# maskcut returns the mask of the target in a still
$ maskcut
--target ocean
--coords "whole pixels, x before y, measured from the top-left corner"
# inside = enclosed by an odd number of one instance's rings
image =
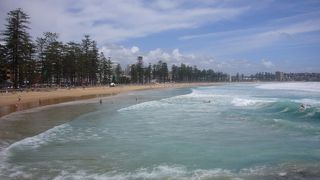
[[[61,104],[57,106],[51,106],[15,113],[5,117],[7,121],[14,121],[17,117],[49,121],[69,118],[67,122],[34,136],[23,139],[3,148],[0,153],[0,179],[182,179],[320,179],[320,83],[310,82],[294,83],[229,84],[216,86],[159,90],[140,91],[104,98],[101,105],[99,99]],[[68,116],[67,109],[72,107],[73,111],[86,111],[73,116]]]

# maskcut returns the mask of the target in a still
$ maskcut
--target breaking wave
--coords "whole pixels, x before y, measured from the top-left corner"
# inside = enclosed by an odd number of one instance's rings
[[[277,101],[273,99],[249,99],[239,98],[235,98],[230,102],[235,106],[239,107],[252,106],[259,106],[270,103]]]
[[[307,165],[303,166],[295,165],[285,165],[278,167],[269,167],[263,166],[251,168],[247,168],[237,171],[219,168],[213,169],[199,169],[191,170],[183,166],[175,165],[176,166],[160,165],[152,168],[141,168],[131,172],[124,172],[114,171],[98,173],[93,173],[87,170],[76,170],[70,167],[50,175],[46,174],[37,174],[27,173],[23,171],[23,168],[19,167],[15,167],[11,174],[0,174],[0,177],[8,177],[18,179],[24,178],[42,177],[46,179],[52,178],[56,180],[69,179],[94,179],[92,180],[101,179],[121,180],[130,179],[248,179],[246,178],[255,179],[265,178],[268,179],[277,179],[282,178],[287,179],[316,178],[320,177],[319,165]]]
[[[6,148],[1,151],[0,156],[5,158],[9,157],[13,153],[17,151],[23,151],[29,149],[36,149],[51,143],[54,143],[59,144],[78,141],[91,140],[97,140],[103,138],[96,132],[97,130],[96,129],[92,127],[88,127],[78,128],[76,129],[67,123],[55,127],[48,130],[35,136],[26,138],[16,142],[12,144]]]
[[[316,92],[320,92],[320,83],[318,82],[293,82],[291,83],[276,83],[264,84],[256,86],[256,87],[261,89],[278,90],[290,90],[301,91]]]
[[[23,148],[30,149],[34,149],[38,148],[42,145],[44,145],[58,138],[56,137],[62,134],[65,134],[72,131],[72,127],[68,124],[63,124],[58,126],[57,126],[50,129],[46,131],[35,136],[26,138],[22,140],[16,142],[10,145],[7,149],[8,150]]]
[[[146,102],[145,102],[137,104],[123,108],[118,110],[118,112],[128,111],[135,110],[145,110],[147,108],[153,107],[151,108],[157,107],[159,108],[163,106],[164,104],[163,102],[159,101],[148,101]]]
[[[281,114],[290,116],[296,118],[302,118],[307,117],[313,119],[319,120],[320,118],[320,106],[319,102],[315,100],[303,99],[301,100],[285,100],[279,101],[272,103],[267,107],[266,108],[267,111]],[[300,109],[301,104],[304,104],[305,108],[304,109]]]

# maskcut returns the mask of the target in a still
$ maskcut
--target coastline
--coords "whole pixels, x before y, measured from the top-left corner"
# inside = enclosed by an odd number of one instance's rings
[[[255,120],[256,114],[252,114],[253,119],[242,118],[251,113],[234,113],[227,109],[221,108],[216,109],[215,107],[229,105],[233,107],[237,106],[232,103],[234,97],[241,95],[245,96],[243,100],[262,98],[260,102],[270,103],[268,100],[269,96],[265,96],[262,89],[254,88],[258,91],[263,93],[259,95],[250,91],[252,86],[246,87],[246,85],[230,84],[225,83],[224,86],[218,87],[223,84],[218,83],[216,84],[208,84],[212,87],[196,88],[196,92],[190,93],[192,88],[177,88],[168,86],[161,89],[154,89],[143,91],[132,91],[113,96],[101,97],[103,104],[99,105],[99,98],[71,102],[41,107],[12,114],[0,119],[0,135],[4,135],[0,138],[0,153],[3,158],[3,165],[9,160],[9,165],[17,163],[21,163],[15,159],[24,157],[26,153],[22,154],[20,152],[28,152],[31,147],[30,156],[38,162],[43,162],[42,156],[48,153],[59,152],[58,156],[53,156],[48,158],[48,162],[55,161],[57,157],[63,155],[61,163],[65,163],[70,159],[81,159],[81,157],[90,157],[89,161],[91,161],[91,151],[87,154],[82,154],[88,152],[87,147],[94,147],[98,157],[107,158],[103,156],[107,151],[109,157],[114,157],[117,153],[121,152],[129,146],[122,146],[127,143],[130,138],[129,144],[135,144],[146,137],[151,137],[155,133],[157,142],[163,143],[165,150],[168,146],[168,143],[173,136],[162,130],[167,129],[171,132],[178,132],[177,135],[184,138],[178,138],[175,144],[180,145],[181,139],[185,140],[193,146],[193,141],[198,145],[196,140],[203,140],[199,137],[192,139],[186,138],[190,133],[189,128],[193,127],[197,128],[201,128],[200,133],[193,133],[192,131],[192,136],[199,134],[206,140],[202,144],[209,144],[209,148],[219,146],[215,143],[210,144],[210,142],[218,142],[217,137],[221,129],[226,128],[224,132],[234,132],[234,127],[240,127],[239,134],[225,133],[223,134],[231,134],[230,138],[220,138],[222,145],[229,144],[224,141],[228,141],[233,144],[235,138],[248,140],[251,142],[257,140],[257,144],[260,144],[261,149],[256,149],[257,154],[263,150],[265,146],[270,146],[264,143],[270,140],[269,136],[276,137],[285,137],[284,139],[280,139],[274,144],[270,144],[276,147],[282,147],[282,140],[286,141],[289,136],[281,136],[273,131],[274,125],[280,125],[284,135],[288,134],[287,129],[297,131],[296,127],[287,127],[283,128],[284,122],[280,120],[275,120],[269,107],[264,111],[270,114],[270,118],[265,120],[273,123],[265,127],[265,122]],[[307,178],[318,177],[319,172],[317,170],[319,166],[316,162],[310,161],[303,161],[291,162],[281,161],[279,164],[268,166],[267,161],[265,168],[261,169],[259,165],[251,164],[247,165],[247,159],[239,159],[245,164],[238,170],[235,166],[222,167],[229,173],[220,175],[229,177],[254,178],[268,177],[273,178],[281,177],[286,178],[294,177]],[[181,164],[165,166],[170,172],[182,169],[187,171],[182,171],[184,177],[194,177],[193,173],[201,172],[203,170],[206,172],[213,170],[211,165],[193,169],[189,167],[187,163],[179,163]],[[142,174],[154,173],[153,167],[162,168],[162,158],[159,163],[146,164],[142,167],[145,169]],[[84,147],[85,152],[80,150],[79,156],[67,156],[70,151],[69,147],[76,148],[79,147]],[[26,168],[20,172],[33,174],[32,178],[44,176],[35,168],[35,170]],[[119,171],[117,174],[101,174],[101,178],[108,177],[119,177],[123,175],[128,178],[133,177]],[[236,140],[240,143],[233,146],[240,147],[240,153],[248,153],[250,157],[250,151],[241,151],[241,148],[248,145],[240,140]],[[16,172],[14,168],[11,172],[11,166],[5,166],[4,172],[8,172],[8,176]],[[66,176],[60,176],[67,178],[78,174],[72,170],[67,172]],[[222,118],[214,118],[225,113],[217,113],[217,109],[227,113],[226,119]],[[210,99],[212,96],[214,104],[206,104],[202,99]],[[145,146],[139,144],[135,147],[146,149],[145,147],[150,147],[156,149],[160,146]],[[174,115],[172,119],[166,119],[176,113],[181,113],[182,117],[177,119]],[[211,131],[211,134],[216,134],[211,139],[207,141],[208,133],[201,133]],[[242,108],[233,108],[239,112],[248,110],[249,112],[251,108]],[[91,177],[95,175],[95,170],[93,174],[80,174],[84,177]],[[203,123],[199,120],[199,115],[205,115],[201,117],[208,123]],[[248,168],[252,169],[253,174],[246,174]],[[239,89],[241,93],[230,92],[230,90]],[[161,171],[159,178],[163,178],[167,177]],[[276,155],[287,149],[275,148],[280,150]],[[59,176],[59,170],[58,175],[52,174],[47,177],[54,177]],[[230,99],[223,96],[218,96],[222,94],[230,96]],[[12,157],[6,159],[8,154],[13,153]],[[59,150],[65,147],[67,147],[63,153]],[[264,156],[258,160],[265,162]],[[202,163],[204,159],[199,159],[198,164]],[[282,105],[282,99],[276,102]],[[251,136],[257,132],[257,138]],[[182,129],[184,124],[188,124],[186,128]],[[241,133],[244,132],[251,132],[252,128],[254,133]],[[189,114],[194,113],[196,116],[189,116]],[[101,163],[94,167],[100,168]],[[139,169],[132,172],[140,173]],[[248,131],[242,131],[244,126]],[[199,152],[199,149],[194,149],[194,152]],[[154,142],[147,139],[147,143]],[[279,107],[277,112],[284,108]],[[179,126],[181,131],[175,129]],[[181,147],[184,149],[193,149],[191,148]],[[225,88],[228,91],[220,91]],[[113,146],[115,150],[108,148]],[[109,167],[115,167],[112,163]],[[160,133],[165,135],[156,136]],[[164,139],[157,139],[160,137],[164,137]],[[265,141],[260,139],[266,137]],[[114,151],[115,155],[109,153]],[[138,153],[134,152],[131,154],[135,155]],[[158,109],[161,113],[156,113]],[[289,112],[288,113],[293,114],[296,112]],[[305,131],[304,127],[300,130]],[[119,139],[123,140],[120,144]],[[104,163],[108,160],[103,159]],[[231,88],[225,87],[231,85]],[[238,158],[233,161],[239,161]],[[112,113],[116,111],[120,113]],[[305,144],[309,144],[308,140]],[[161,153],[153,153],[156,155]],[[43,157],[47,160],[47,156]],[[40,164],[40,168],[44,167]],[[191,176],[188,168],[190,168]],[[102,150],[101,148],[108,147]],[[228,152],[225,155],[229,156]],[[276,169],[271,167],[276,166]],[[175,153],[175,151],[168,152]],[[236,116],[242,114],[242,116]]]
[[[88,113],[95,110],[89,107],[69,106],[61,106],[59,113],[64,114],[65,118],[52,120],[53,119],[45,115],[36,121],[32,115],[24,116],[20,116],[13,113],[19,111],[30,110],[42,107],[45,108],[49,105],[58,105],[62,103],[93,99],[95,98],[111,96],[128,93],[133,91],[152,90],[156,90],[176,88],[180,88],[202,86],[214,86],[223,84],[221,83],[167,83],[165,84],[129,85],[113,87],[97,87],[66,89],[61,89],[45,92],[21,92],[1,94],[0,99],[0,151],[14,143],[22,139],[36,135],[54,127],[65,123],[72,119],[84,113]],[[14,120],[6,118],[12,114],[15,117]],[[76,108],[82,108],[81,113]],[[48,112],[50,116],[51,113],[54,116],[59,115]],[[20,96],[20,102],[17,100]],[[15,105],[18,101],[18,106]]]
[[[217,85],[222,83],[166,83],[164,84],[156,84],[134,85],[122,85],[114,87],[102,86],[90,87],[80,88],[82,87],[67,89],[59,89],[48,91],[34,91],[28,92],[28,91],[8,93],[2,93],[0,96],[0,118],[11,113],[43,106],[56,104],[73,101],[82,100],[100,97],[115,95],[122,93],[126,93],[132,91],[169,88],[178,88],[200,86],[204,86]]]

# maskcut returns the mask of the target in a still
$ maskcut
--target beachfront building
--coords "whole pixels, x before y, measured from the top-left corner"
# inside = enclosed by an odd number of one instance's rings
[[[284,81],[284,73],[279,71],[278,70],[275,74],[277,82],[278,81]]]

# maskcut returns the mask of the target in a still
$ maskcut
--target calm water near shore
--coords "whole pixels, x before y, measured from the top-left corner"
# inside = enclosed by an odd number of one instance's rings
[[[0,154],[0,179],[55,179],[106,179],[179,179],[183,178],[190,179],[231,179],[235,178],[246,179],[315,179],[320,178],[320,83],[280,83],[276,84],[233,84],[222,86],[158,90],[133,92],[129,94],[104,98],[102,105],[96,99],[15,113],[1,118],[2,121],[16,121],[17,126],[19,121],[28,122],[26,126],[17,128],[22,134],[29,129],[31,135],[33,128],[39,129],[49,122],[63,123],[37,135],[23,139],[16,137],[18,141],[8,146],[3,143]],[[4,132],[1,137],[6,137]],[[301,103],[305,108],[301,109]],[[7,143],[12,143],[13,139]]]

